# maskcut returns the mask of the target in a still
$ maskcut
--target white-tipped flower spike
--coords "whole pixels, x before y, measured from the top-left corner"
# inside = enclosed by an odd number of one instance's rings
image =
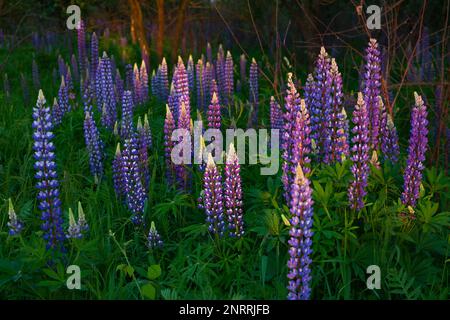
[[[137,125],[137,129],[138,131],[142,129],[143,126],[142,125],[141,117],[139,115]]]
[[[114,125],[114,129],[113,132],[114,136],[117,136],[115,137],[119,136],[118,121],[116,121]]]
[[[42,89],[40,89],[38,95],[38,101],[43,104],[47,103],[46,102]]]
[[[71,208],[69,208],[69,225],[68,230],[66,236],[68,239],[73,238],[78,238],[78,239],[82,237],[80,226],[76,223],[73,212]]]
[[[299,185],[302,185],[305,178],[301,165],[299,164],[296,169],[295,183]]]
[[[87,231],[89,228],[88,224],[86,220],[85,215],[81,202],[79,200],[78,205],[78,224],[82,232],[83,231]]]
[[[379,168],[380,168],[380,164],[378,160],[378,155],[376,151],[377,150],[373,150],[372,156],[370,162],[374,167]]]
[[[215,166],[215,162],[214,161],[211,153],[208,153],[207,167],[212,168],[216,167]]]
[[[11,199],[8,199],[9,208],[8,209],[9,223],[8,221],[7,225],[9,228],[9,235],[14,236],[12,235],[16,235],[20,233],[24,226],[21,220],[18,219],[14,209],[13,204]]]
[[[108,56],[106,52],[104,50],[103,52],[102,58],[103,56],[103,58],[107,58]]]
[[[234,145],[233,143],[230,143],[226,161],[228,163],[232,163],[237,157],[237,156]]]

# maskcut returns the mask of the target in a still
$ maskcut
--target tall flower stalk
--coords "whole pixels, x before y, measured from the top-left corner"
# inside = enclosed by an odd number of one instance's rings
[[[89,154],[89,160],[91,173],[95,178],[96,182],[102,177],[103,173],[103,143],[100,138],[100,135],[94,120],[91,112],[86,112],[85,116],[84,125],[84,133],[86,146]]]
[[[361,210],[364,206],[364,198],[367,193],[366,188],[370,169],[369,166],[370,139],[369,132],[369,120],[368,111],[362,93],[359,91],[357,101],[353,115],[353,119],[354,127],[352,131],[353,133],[351,155],[352,164],[351,169],[353,177],[348,190],[348,195],[350,206],[353,210]]]
[[[414,92],[415,102],[411,116],[411,127],[408,150],[408,155],[406,168],[404,174],[404,189],[401,197],[402,203],[408,206],[415,207],[419,196],[420,186],[422,179],[422,172],[425,168],[424,164],[426,151],[428,146],[428,131],[427,108],[421,96]]]
[[[241,180],[239,159],[238,158],[233,144],[230,144],[229,150],[227,156],[225,168],[225,172],[224,193],[226,213],[228,222],[228,227],[230,232],[230,236],[239,238],[244,235],[243,207],[242,194],[242,184]]]
[[[273,96],[271,96],[270,103],[270,118],[271,128],[273,129],[277,129],[282,130],[283,126],[283,113],[280,106]]]
[[[63,244],[65,237],[63,229],[63,220],[62,216],[58,177],[56,170],[55,155],[55,147],[53,141],[54,135],[52,132],[53,127],[52,118],[50,114],[50,108],[45,106],[46,101],[41,89],[39,93],[36,106],[33,110],[33,126],[34,131],[33,136],[34,142],[33,146],[35,162],[34,167],[36,171],[35,177],[37,181],[36,187],[38,191],[37,198],[39,203],[38,207],[41,212],[42,228],[44,232],[44,239],[47,243],[46,248],[52,250],[63,250]]]
[[[127,90],[123,92],[122,105],[122,116],[120,130],[120,136],[124,139],[130,139],[133,134],[133,99],[131,91]]]
[[[311,290],[310,284],[311,280],[311,269],[312,239],[313,209],[312,190],[310,186],[310,181],[305,177],[300,164],[296,167],[296,172],[291,191],[291,199],[289,206],[291,215],[290,222],[291,228],[289,232],[290,238],[288,242],[289,246],[288,275],[289,282],[288,287],[288,300],[310,300]]]
[[[224,104],[226,105],[231,103],[234,92],[234,79],[233,64],[233,60],[230,52],[228,50],[227,53],[224,65]]]
[[[249,85],[250,89],[249,94],[249,98],[252,109],[251,122],[253,126],[256,126],[258,118],[259,98],[258,72],[258,66],[255,59],[253,57],[252,60],[250,67],[249,76]]]
[[[206,223],[207,223],[209,232],[222,237],[225,231],[224,210],[223,201],[222,178],[216,165],[215,164],[211,154],[208,154],[208,160],[203,179],[203,193],[201,197],[200,208],[204,209],[206,214]]]
[[[171,140],[172,134],[175,129],[175,122],[171,111],[168,105],[166,105],[166,117],[164,123],[164,148],[165,152],[164,154],[165,158],[166,170],[166,175],[169,185],[173,183],[174,175],[174,165],[171,158],[171,154],[174,144],[175,143]]]
[[[379,150],[380,144],[379,136],[380,134],[380,109],[378,97],[381,93],[381,62],[380,53],[376,39],[371,38],[366,49],[363,88],[364,97],[367,108],[370,121],[370,140],[371,148],[375,150]]]

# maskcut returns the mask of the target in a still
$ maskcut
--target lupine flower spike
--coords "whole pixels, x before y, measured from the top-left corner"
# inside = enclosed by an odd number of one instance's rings
[[[383,152],[384,158],[389,160],[394,163],[398,161],[399,153],[398,137],[397,132],[395,126],[391,117],[387,112],[381,97],[379,96],[379,100],[381,123],[380,134],[381,132],[381,151]]]
[[[369,120],[367,108],[361,92],[358,94],[358,98],[353,115],[354,129],[353,127],[352,150],[351,159],[353,163],[351,169],[353,177],[348,190],[349,203],[351,208],[358,211],[364,207],[364,198],[367,193],[366,188],[370,169],[369,166],[369,151],[370,147],[369,145],[370,141],[369,132]]]
[[[63,250],[63,244],[65,237],[62,226],[63,222],[61,207],[61,202],[59,198],[59,184],[56,170],[55,155],[55,147],[52,141],[54,137],[52,132],[53,126],[49,108],[45,106],[46,101],[41,89],[39,93],[36,106],[33,111],[33,125],[34,133],[33,135],[34,143],[33,147],[34,151],[34,157],[36,161],[34,166],[36,171],[35,177],[37,181],[36,187],[38,190],[37,198],[39,202],[38,208],[42,213],[41,219],[43,220],[42,228],[44,232],[44,238],[47,242],[47,249]]]
[[[170,109],[168,105],[166,105],[166,116],[164,124],[164,147],[165,151],[166,175],[169,184],[173,183],[174,175],[174,165],[171,158],[171,154],[174,144],[175,143],[171,140],[172,134],[175,129],[175,122]]]
[[[205,210],[206,216],[206,222],[210,233],[220,236],[224,234],[225,229],[224,212],[223,201],[222,178],[214,162],[212,155],[208,153],[208,160],[203,179],[203,193],[201,196],[201,200],[199,207]]]
[[[150,249],[162,248],[163,246],[163,242],[161,239],[160,235],[156,229],[155,224],[152,220],[151,225],[147,239],[147,245],[149,248]]]
[[[126,188],[125,183],[126,183],[125,176],[125,170],[124,166],[123,159],[120,147],[120,143],[118,143],[117,146],[114,158],[112,163],[113,179],[113,183],[115,192],[117,197],[120,198],[125,196],[126,192]]]
[[[8,200],[9,207],[8,212],[9,220],[7,224],[9,228],[9,235],[12,236],[20,234],[24,226],[23,222],[18,218],[15,212],[11,199]]]
[[[255,59],[253,57],[252,60],[250,67],[249,78],[249,84],[250,90],[249,95],[250,103],[252,107],[253,112],[252,110],[251,122],[254,127],[257,123],[258,115],[259,96],[258,73],[258,66]]]
[[[271,96],[270,103],[270,118],[271,128],[273,129],[277,129],[282,130],[283,126],[283,113],[280,106],[273,96]],[[282,135],[283,134],[279,135],[282,136]]]
[[[427,116],[427,108],[421,96],[414,92],[415,102],[411,116],[411,126],[408,150],[408,155],[406,168],[404,174],[404,190],[401,197],[402,203],[408,206],[415,207],[418,199],[424,166],[425,156],[427,149],[428,138],[427,137],[428,131],[427,127],[428,123]]]
[[[84,129],[85,141],[89,156],[89,160],[91,173],[95,178],[96,182],[102,177],[103,173],[103,143],[101,140],[100,135],[94,120],[90,112],[86,112],[84,124]]]
[[[244,235],[243,207],[242,196],[242,190],[239,159],[238,158],[233,143],[231,143],[229,149],[226,160],[225,171],[224,193],[226,212],[228,222],[228,226],[230,231],[230,236],[239,238]]]
[[[290,247],[289,252],[290,257],[288,261],[288,269],[289,271],[287,276],[289,280],[288,289],[288,300],[309,300],[311,292],[310,284],[311,280],[311,273],[310,266],[312,262],[311,256],[312,252],[312,239],[313,209],[312,190],[310,186],[310,181],[303,174],[302,168],[299,164],[296,169],[296,173],[291,191],[290,211],[291,215],[290,222],[291,228],[289,233],[290,237],[288,243]]]
[[[85,214],[81,203],[79,200],[78,205],[78,224],[82,232],[86,232],[89,230],[89,226],[86,220]]]

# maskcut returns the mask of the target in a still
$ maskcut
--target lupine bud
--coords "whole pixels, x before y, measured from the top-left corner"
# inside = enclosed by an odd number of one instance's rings
[[[245,56],[243,53],[240,57],[240,78],[241,83],[246,83],[246,65],[247,61]]]
[[[204,79],[203,81],[204,73],[204,68],[203,63],[201,59],[199,59],[196,66],[196,75],[197,95],[197,103],[198,109],[203,110],[204,110],[204,100],[205,90],[203,86],[204,84]]]
[[[86,147],[88,151],[91,174],[98,179],[102,178],[103,172],[103,143],[101,140],[100,135],[92,115],[90,112],[86,112],[85,116],[84,125],[84,132]]]
[[[78,205],[78,224],[82,232],[86,232],[89,230],[89,226],[87,222],[81,202],[79,200]]]
[[[149,248],[150,249],[162,248],[163,246],[163,242],[161,239],[160,235],[156,229],[154,222],[152,220],[151,225],[147,239],[147,245]]]
[[[70,238],[74,239],[78,239],[82,238],[82,235],[80,226],[76,223],[73,212],[71,208],[69,208],[69,225],[66,236],[69,240]]]
[[[148,163],[148,134],[149,134],[146,130],[142,124],[141,119],[139,116],[137,126],[138,142],[139,164],[140,174],[142,178],[142,182],[145,192],[148,192],[148,186],[150,181],[150,177]]]
[[[351,208],[358,211],[364,207],[364,198],[367,193],[366,188],[370,169],[368,164],[369,162],[369,145],[370,141],[369,130],[369,120],[367,108],[361,92],[358,93],[358,98],[353,115],[353,123],[354,123],[352,143],[353,143],[351,151],[352,151],[351,159],[353,163],[351,169],[353,177],[348,190],[349,203]]]
[[[57,105],[54,104],[52,111],[53,121],[54,125],[57,125],[61,123],[64,116],[69,110],[68,89],[65,83],[64,77],[62,77],[61,82],[61,84],[58,92],[58,96]]]
[[[404,174],[404,190],[401,197],[402,203],[410,206],[414,208],[419,197],[419,191],[422,178],[422,172],[424,168],[425,155],[428,147],[428,140],[427,136],[428,132],[427,108],[421,96],[414,92],[415,100],[415,104],[412,111],[411,118],[411,126],[408,150],[408,155],[406,168]]]
[[[34,167],[36,171],[35,177],[38,181],[36,187],[38,191],[37,198],[39,202],[38,208],[42,213],[41,219],[43,220],[42,228],[44,232],[44,238],[47,242],[47,249],[63,249],[63,242],[65,238],[62,225],[63,221],[61,210],[61,202],[59,198],[59,184],[56,170],[55,155],[55,147],[52,141],[54,137],[52,131],[53,127],[52,118],[50,114],[50,108],[45,106],[46,101],[42,91],[40,89],[36,106],[33,110],[33,126],[34,131],[33,135],[34,143],[33,147],[34,153],[35,163]]]
[[[296,172],[291,191],[291,200],[289,205],[291,216],[290,222],[291,228],[289,233],[290,237],[288,242],[290,247],[289,252],[290,257],[287,264],[289,272],[287,276],[289,280],[288,291],[288,300],[306,300],[310,299],[311,290],[310,286],[311,278],[311,273],[310,266],[312,262],[311,256],[312,252],[312,239],[313,209],[312,190],[310,186],[310,181],[304,175],[300,164],[296,167]]]
[[[230,236],[239,238],[244,235],[244,230],[242,192],[242,185],[240,173],[240,165],[233,143],[231,143],[229,149],[226,160],[225,171],[224,193],[226,212],[228,221],[228,225],[230,232]]]
[[[9,228],[9,235],[12,236],[20,234],[24,226],[23,222],[18,218],[15,212],[11,199],[8,199],[9,208],[8,210],[8,214],[9,220],[7,224]]]
[[[134,81],[133,85],[134,87],[134,91],[133,100],[136,106],[142,102],[142,88],[139,72],[139,70],[136,63],[135,62],[133,69],[133,77]]]
[[[187,72],[188,84],[189,92],[193,94],[194,90],[194,65],[192,55],[189,55],[186,71]]]
[[[221,236],[224,234],[225,229],[223,201],[222,178],[215,164],[211,154],[208,154],[208,160],[203,179],[203,192],[201,199],[200,208],[204,209],[206,214],[206,223],[207,223],[209,232]]]

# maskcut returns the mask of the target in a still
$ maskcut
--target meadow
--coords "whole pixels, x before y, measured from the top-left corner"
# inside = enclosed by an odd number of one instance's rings
[[[3,88],[0,92],[0,299],[9,299],[350,299],[449,299],[449,179],[443,165],[445,153],[436,161],[428,161],[433,144],[434,110],[440,102],[445,109],[449,101],[439,102],[431,88],[404,88],[394,106],[385,97],[369,96],[380,90],[382,56],[374,51],[376,40],[365,39],[360,48],[365,72],[340,75],[336,67],[344,64],[343,59],[318,48],[312,77],[309,81],[306,68],[283,64],[283,84],[276,93],[271,83],[262,75],[268,72],[263,57],[258,55],[242,58],[239,48],[226,48],[215,43],[189,60],[189,54],[174,60],[167,57],[167,78],[161,75],[162,60],[152,54],[144,56],[137,45],[124,46],[114,34],[97,34],[99,47],[92,43],[94,29],[81,29],[62,36],[37,36],[36,41],[24,43],[10,51],[4,39],[0,49]],[[205,158],[202,165],[173,166],[168,155],[168,127],[190,129],[190,120],[202,119],[205,128],[275,128],[281,131],[280,167],[276,175],[260,175],[262,164],[215,164]],[[69,290],[66,285],[69,265],[78,265],[81,271],[81,290]],[[377,265],[381,273],[380,289],[369,289],[367,267]],[[373,110],[379,110],[379,140],[373,143]],[[116,169],[118,143],[123,157],[128,159],[120,170]],[[53,208],[50,215],[42,219],[43,203]],[[46,179],[58,181],[56,185],[37,188]],[[174,81],[172,92],[170,86],[174,72],[187,83]],[[210,79],[205,76],[207,63],[214,68]],[[58,194],[40,194],[46,188],[58,190]],[[51,139],[55,148],[39,149]],[[92,79],[95,74],[103,79],[97,82]],[[51,227],[41,228],[45,220]],[[366,101],[375,105],[370,111]],[[46,129],[54,134],[45,137]],[[143,136],[151,139],[144,144]]]

